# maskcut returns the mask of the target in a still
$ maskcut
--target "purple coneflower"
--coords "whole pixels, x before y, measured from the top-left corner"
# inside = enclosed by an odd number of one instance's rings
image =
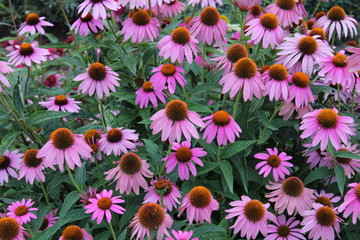
[[[37,158],[36,156],[39,150],[35,149],[28,149],[24,154],[23,159],[19,167],[19,179],[21,179],[25,177],[26,182],[33,184],[35,179],[40,182],[45,182],[45,176],[43,171],[45,167],[43,158]]]
[[[184,74],[184,69],[180,67],[176,66],[172,64],[163,64],[158,67],[155,68],[151,71],[154,73],[149,80],[153,83],[154,88],[163,89],[167,86],[167,88],[171,94],[175,93],[176,86],[176,82],[182,87],[186,86],[186,81],[182,74]]]
[[[74,30],[76,34],[78,31],[80,35],[83,36],[87,36],[89,33],[89,28],[93,33],[97,33],[99,29],[102,30],[104,29],[104,23],[99,19],[94,19],[91,13],[88,13],[86,16],[82,17],[81,18],[81,14],[79,17],[72,25],[70,29],[71,30],[75,29]]]
[[[26,21],[21,24],[19,29],[18,30],[18,34],[21,35],[25,34],[26,33],[30,33],[30,35],[34,35],[36,32],[37,31],[42,34],[45,34],[45,32],[43,28],[45,26],[53,26],[53,24],[44,20],[46,18],[44,17],[40,17],[35,13],[31,13],[26,16]]]
[[[50,99],[46,102],[40,102],[38,103],[44,107],[48,108],[48,110],[53,111],[74,112],[76,113],[79,112],[80,107],[76,104],[81,103],[80,101],[75,101],[74,98],[71,98],[64,95],[57,95],[57,96],[48,98]]]
[[[24,197],[21,201],[17,201],[8,206],[7,209],[9,211],[6,216],[16,219],[20,224],[25,224],[31,221],[31,219],[37,219],[37,216],[32,212],[38,210],[38,208],[33,208],[32,206],[35,202],[30,199],[26,200]]]
[[[17,65],[24,63],[29,67],[31,66],[32,62],[39,64],[43,61],[46,61],[46,56],[50,54],[50,52],[46,49],[36,47],[34,43],[22,43],[21,45],[17,45],[15,46],[16,50],[15,50],[6,56],[10,58],[9,59],[8,61],[12,64],[16,66]]]

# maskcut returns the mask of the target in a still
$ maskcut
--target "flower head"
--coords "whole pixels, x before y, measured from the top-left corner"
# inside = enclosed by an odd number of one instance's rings
[[[135,130],[130,129],[116,128],[112,128],[108,127],[108,129],[107,133],[103,133],[99,142],[100,146],[100,151],[101,151],[107,155],[109,155],[112,153],[116,155],[117,156],[121,155],[121,153],[128,153],[128,150],[136,151],[136,145],[134,142],[138,140],[138,134],[135,133]]]
[[[164,1],[164,5],[163,3],[160,8],[160,13],[162,17],[172,17],[177,15],[184,11],[185,5],[185,4],[177,0],[173,0],[168,3]],[[162,0],[160,1],[163,2]]]
[[[31,221],[31,219],[37,219],[37,216],[31,211],[36,211],[39,209],[37,208],[32,208],[32,206],[35,202],[30,199],[27,200],[23,198],[21,201],[17,201],[8,206],[7,210],[8,210],[7,216],[16,219],[19,223],[24,224],[25,224]]]
[[[53,24],[44,20],[46,18],[44,17],[40,17],[35,13],[31,13],[26,16],[26,21],[21,24],[19,29],[18,30],[18,34],[21,35],[25,34],[26,33],[30,33],[30,35],[34,35],[36,32],[37,31],[42,34],[45,34],[45,32],[43,28],[45,26],[53,26]]]
[[[25,235],[24,237],[25,231],[25,230],[22,225],[17,219],[10,217],[4,217],[0,218],[0,239],[9,240],[25,240]]]
[[[262,78],[265,83],[265,94],[268,95],[270,100],[286,100],[288,99],[289,91],[289,81],[292,77],[288,74],[287,70],[284,65],[279,64],[275,64],[271,66],[270,66],[269,70],[264,72],[262,75]]]
[[[199,238],[195,237],[197,238],[191,238],[193,234],[193,231],[179,231],[181,230],[177,231],[173,230],[171,231],[174,238],[170,237],[166,237],[165,240],[199,240]]]
[[[6,56],[9,57],[9,62],[14,65],[18,65],[24,63],[29,67],[31,66],[32,62],[39,64],[43,61],[46,61],[46,56],[50,54],[50,53],[47,49],[39,48],[35,46],[35,43],[22,43],[21,45],[17,45],[15,46],[16,50],[15,50]]]
[[[358,183],[352,183],[347,186],[351,189],[345,194],[344,201],[338,208],[339,212],[343,212],[343,218],[348,218],[352,213],[352,223],[355,225],[360,215],[360,182]]]
[[[47,87],[60,87],[61,83],[60,78],[61,80],[62,75],[60,74],[52,74],[45,78],[44,85]]]
[[[93,15],[90,13],[89,13],[83,17],[80,15],[78,19],[73,23],[70,29],[71,30],[75,29],[74,30],[76,34],[78,31],[80,35],[83,36],[87,36],[89,33],[89,28],[93,33],[97,33],[99,29],[102,30],[104,29],[104,23],[99,19],[94,19]]]
[[[308,75],[304,73],[300,72],[295,72],[290,78],[290,82],[293,83],[289,88],[289,96],[286,102],[294,101],[295,105],[297,108],[301,108],[309,105],[310,102],[314,104],[314,97],[310,87],[310,80]]]
[[[86,230],[79,227],[80,226],[73,225],[69,225],[71,226],[68,226],[64,229],[60,238],[58,239],[61,240],[75,240],[73,239],[80,240],[93,240],[93,237],[89,234],[88,234]]]
[[[268,234],[265,238],[264,240],[281,239],[289,239],[296,240],[301,239],[306,240],[306,238],[300,233],[301,229],[297,228],[296,228],[299,224],[301,222],[294,217],[290,217],[289,219],[286,219],[285,215],[280,215],[274,221],[275,225],[268,225]]]
[[[136,95],[135,104],[140,105],[140,108],[147,108],[150,100],[154,107],[154,108],[158,108],[158,103],[157,99],[159,99],[162,103],[166,103],[166,96],[162,91],[161,89],[158,89],[154,87],[152,82],[150,81],[148,81],[144,82],[144,83],[141,88],[140,88],[136,91]]]
[[[106,9],[109,9],[115,11],[119,8],[118,7],[117,1],[113,0],[84,0],[78,7],[78,11],[79,15],[81,12],[81,17],[86,17],[88,13],[90,13],[91,8],[95,19],[100,19],[98,18],[106,19]]]
[[[332,207],[333,207],[333,203],[336,203],[340,201],[341,199],[342,198],[338,196],[336,197],[335,198],[333,193],[327,193],[323,190],[322,189],[319,193],[317,192],[314,193],[315,197],[316,197],[315,200],[316,203],[319,203],[325,206]]]
[[[269,5],[263,10],[266,12],[275,14],[278,17],[280,25],[284,27],[290,26],[290,27],[294,25],[299,23],[299,20],[303,18],[303,14],[299,14],[296,4],[296,0],[276,0],[275,3]]]
[[[39,231],[43,231],[53,226],[57,221],[59,217],[55,217],[56,212],[57,214],[58,209],[56,209],[47,214],[43,220],[43,221],[39,228]]]
[[[0,184],[8,183],[9,179],[8,174],[14,178],[18,178],[18,176],[14,169],[18,169],[21,163],[23,154],[21,153],[17,153],[20,151],[16,150],[12,151],[6,150],[3,154],[0,159]]]
[[[244,45],[240,44],[237,43],[229,47],[225,56],[218,57],[210,59],[213,61],[218,62],[215,68],[218,68],[223,69],[223,75],[225,75],[229,73],[233,68],[234,64],[240,59],[246,57],[248,57],[248,53]]]
[[[350,47],[346,48],[346,51],[352,53],[352,55],[348,57],[347,58],[348,67],[348,71],[352,72],[356,72],[360,70],[360,48],[353,47]]]
[[[182,74],[184,74],[184,69],[180,67],[176,66],[172,64],[163,64],[158,67],[155,68],[151,71],[154,73],[151,77],[149,81],[151,81],[153,86],[158,89],[164,89],[166,85],[168,87],[167,88],[171,94],[175,93],[176,86],[176,82],[182,87],[186,86],[186,81]]]
[[[88,191],[83,191],[83,193],[78,195],[82,198],[80,200],[85,206],[91,203],[89,200],[93,198],[96,198],[96,196],[98,193],[98,192],[97,188],[93,188],[89,187]]]
[[[92,151],[91,153],[92,155],[90,159],[93,163],[96,160],[100,161],[102,160],[102,156],[100,150],[100,144],[99,142],[101,138],[101,136],[103,132],[100,130],[93,129],[89,129],[83,136],[87,144],[91,147]]]
[[[4,61],[0,61],[0,82],[7,87],[10,87],[10,83],[4,74],[9,74],[10,72],[14,72],[14,71],[10,66],[9,67],[10,63]],[[2,88],[1,84],[0,85],[0,93],[2,92]]]
[[[34,149],[28,149],[24,154],[23,159],[19,167],[19,179],[25,178],[28,183],[33,184],[35,179],[39,181],[40,182],[45,182],[45,176],[43,172],[43,171],[45,167],[44,162],[44,158],[37,158],[36,156],[39,151],[40,150]]]
[[[45,102],[39,102],[39,104],[47,108],[51,111],[55,111],[72,112],[79,112],[80,107],[76,104],[81,103],[80,101],[75,101],[74,98],[71,98],[64,95],[57,95],[57,96],[49,98],[49,101]]]
[[[216,7],[216,3],[222,6],[223,5],[222,0],[188,0],[188,5],[192,5],[190,6],[194,7],[201,2],[201,8],[208,7],[206,6]]]

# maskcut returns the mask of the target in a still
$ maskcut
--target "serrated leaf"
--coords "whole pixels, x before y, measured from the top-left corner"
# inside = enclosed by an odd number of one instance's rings
[[[232,157],[235,154],[246,149],[247,148],[251,145],[257,142],[256,140],[245,140],[243,141],[237,141],[233,143],[229,144],[226,145],[222,151],[221,154],[224,159]]]
[[[27,125],[31,125],[38,124],[42,122],[54,119],[56,119],[68,116],[72,113],[67,112],[57,111],[37,111],[30,115],[28,119],[27,120]]]
[[[4,155],[3,154],[9,147],[12,143],[17,137],[21,132],[16,131],[18,132],[13,132],[8,134],[2,139],[0,147],[0,156]]]
[[[343,167],[337,164],[334,167],[335,176],[337,181],[339,190],[342,196],[343,196],[345,184],[345,172]]]
[[[221,170],[223,174],[223,176],[231,193],[233,193],[233,181],[234,181],[233,177],[233,173],[231,165],[228,161],[221,161],[220,165],[219,165]]]

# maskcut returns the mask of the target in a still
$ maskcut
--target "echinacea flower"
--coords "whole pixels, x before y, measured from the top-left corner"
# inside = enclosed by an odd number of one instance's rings
[[[106,19],[106,9],[112,10],[114,11],[118,9],[118,5],[117,1],[113,0],[95,0],[97,1],[91,0],[85,0],[77,7],[78,9],[78,13],[81,13],[81,17],[85,17],[90,11],[92,8],[92,13],[95,19],[100,19],[98,18]]]
[[[169,3],[172,1],[170,0],[148,0],[150,1],[145,1],[145,5],[148,9],[151,5],[151,7],[162,7],[164,4]],[[159,9],[155,9],[158,11],[159,11]]]
[[[184,11],[185,6],[186,5],[178,0],[173,0],[167,3],[164,1],[159,10],[162,17],[173,17],[178,15],[182,12]],[[163,2],[162,0],[160,1]]]
[[[163,89],[167,86],[167,88],[171,94],[174,94],[176,87],[176,82],[182,87],[186,86],[186,81],[182,74],[184,74],[184,69],[180,67],[176,66],[172,64],[163,64],[158,67],[155,68],[151,71],[154,73],[151,77],[149,81],[151,81],[154,87],[154,88]]]
[[[48,87],[52,88],[53,87],[60,87],[61,83],[60,78],[61,80],[62,76],[61,74],[52,74],[45,78],[44,83],[45,86]]]
[[[83,193],[78,195],[81,197],[80,202],[82,202],[85,206],[91,203],[89,200],[92,198],[96,198],[96,196],[98,193],[98,189],[96,188],[89,187],[88,191],[83,191]]]
[[[8,80],[4,74],[8,74],[15,71],[9,66],[11,64],[9,63],[4,61],[0,61],[0,82],[7,87],[10,87],[10,84]],[[0,85],[0,93],[2,92],[2,88],[1,84]]]
[[[66,128],[60,128],[55,130],[50,134],[50,138],[48,142],[40,149],[36,156],[38,158],[45,158],[45,166],[50,167],[58,164],[60,171],[64,171],[64,160],[65,160],[70,169],[74,170],[75,166],[81,167],[81,163],[80,156],[86,158],[90,158],[92,150],[83,139],[82,136],[76,135],[70,130]]]
[[[320,143],[320,148],[323,152],[329,142],[330,141],[335,148],[339,149],[341,141],[342,142],[347,145],[348,141],[349,135],[355,135],[354,124],[353,118],[346,116],[340,116],[337,109],[333,108],[334,109],[318,109],[312,112],[305,114],[301,123],[299,129],[304,131],[299,137],[302,138],[313,137],[312,144],[313,147]]]
[[[181,230],[177,231],[173,230],[171,231],[173,236],[174,237],[166,237],[165,240],[199,240],[199,238],[195,237],[196,238],[192,238],[193,232],[194,231],[179,231]]]
[[[162,103],[166,103],[166,95],[163,93],[161,88],[157,89],[158,88],[154,87],[152,82],[151,81],[148,81],[144,82],[143,86],[136,91],[136,95],[135,104],[140,105],[140,108],[147,108],[150,100],[153,105],[155,109],[156,108],[158,107],[158,103],[157,99],[159,99]]]
[[[146,203],[140,207],[138,211],[130,222],[129,227],[133,227],[131,237],[132,240],[136,235],[136,240],[144,240],[146,235],[148,239],[152,239],[152,231],[157,230],[156,240],[163,240],[164,234],[169,235],[168,229],[172,228],[173,220],[170,215],[166,213],[164,209],[159,205],[155,203]]]
[[[97,194],[96,193],[96,198],[90,198],[89,200],[90,204],[87,204],[85,207],[86,210],[85,213],[93,213],[91,220],[97,220],[97,224],[100,224],[104,217],[106,216],[106,220],[110,223],[112,218],[112,212],[114,212],[118,214],[123,214],[126,210],[122,207],[116,204],[124,203],[125,201],[121,199],[120,200],[121,196],[116,196],[112,197],[114,191],[110,190],[108,192],[105,188],[104,190]]]
[[[35,179],[40,182],[45,182],[45,176],[43,171],[45,167],[43,158],[37,158],[36,156],[39,150],[35,149],[28,149],[24,154],[23,159],[19,167],[19,178],[17,179],[21,179],[25,177],[26,182],[33,184]]]
[[[306,239],[302,233],[301,235],[301,228],[295,228],[299,225],[300,221],[293,217],[286,219],[285,215],[280,215],[273,221],[275,225],[268,225],[268,235],[263,239],[266,240],[297,240],[301,239],[306,240]]]
[[[110,96],[110,91],[115,92],[116,91],[115,86],[121,86],[118,82],[120,79],[117,77],[119,76],[116,72],[112,71],[110,67],[108,67],[101,63],[95,62],[89,66],[86,70],[86,72],[78,75],[74,78],[74,81],[82,81],[78,88],[84,94],[88,94],[91,96],[96,92],[99,99],[103,98],[103,95]]]
[[[57,95],[57,96],[49,98],[49,101],[45,102],[39,102],[39,104],[51,111],[59,111],[76,113],[79,112],[80,107],[76,104],[81,103],[80,101],[75,101],[74,98],[71,98],[64,95]]]
[[[201,8],[208,7],[206,6],[216,7],[216,3],[220,5],[221,6],[223,5],[222,0],[188,0],[188,5],[190,5],[194,8],[195,6],[201,2]]]
[[[192,18],[188,24],[190,27],[190,32],[194,37],[200,41],[205,44],[206,43],[211,45],[215,39],[215,44],[222,44],[225,40],[226,31],[228,30],[228,26],[225,20],[221,19],[219,11],[214,7],[207,7],[202,10],[199,16]]]
[[[37,216],[32,212],[38,210],[38,208],[33,208],[32,206],[35,202],[30,199],[26,200],[24,197],[21,201],[17,201],[8,206],[7,209],[8,211],[7,216],[16,219],[20,224],[25,224],[31,221],[31,219],[37,219]]]
[[[269,203],[264,204],[257,200],[250,199],[248,196],[243,195],[239,201],[233,201],[229,203],[233,208],[224,211],[228,213],[224,219],[230,219],[234,217],[238,217],[235,222],[229,229],[234,229],[234,235],[241,231],[241,238],[246,237],[247,240],[256,239],[260,231],[262,235],[266,236],[268,231],[267,222],[268,219],[275,221],[276,217],[272,213],[267,211],[270,205]]]
[[[205,127],[205,126],[201,119],[200,115],[193,111],[189,111],[186,103],[180,100],[171,100],[166,106],[166,108],[159,111],[154,114],[150,119],[152,122],[149,129],[153,129],[152,134],[156,134],[162,131],[161,141],[166,141],[168,138],[171,144],[176,139],[179,143],[183,134],[187,141],[191,141],[192,136],[197,139],[200,137],[194,125],[194,124],[200,127]]]
[[[287,210],[288,215],[298,214],[302,215],[303,211],[311,208],[311,205],[314,200],[314,190],[305,187],[303,182],[299,178],[295,177],[288,177],[283,181],[275,183],[271,182],[265,187],[269,190],[271,190],[271,192],[265,195],[270,201],[275,203],[275,210],[280,214]]]
[[[345,195],[344,198],[344,202],[339,206],[338,210],[339,212],[343,212],[343,218],[348,218],[352,213],[352,223],[356,225],[359,215],[360,217],[360,182],[358,183],[352,183],[347,186],[351,188]]]
[[[310,143],[304,143],[303,146],[307,148],[307,149],[303,151],[303,155],[304,157],[308,157],[306,163],[310,164],[309,168],[312,169],[316,167],[317,166],[321,167],[325,166],[329,168],[332,166],[332,159],[329,158],[330,154],[325,151],[321,151],[320,149],[309,150],[312,148],[312,144]]]
[[[298,24],[300,19],[303,19],[304,16],[300,15],[297,10],[296,4],[296,0],[277,0],[273,3],[267,6],[264,10],[266,12],[275,14],[279,20],[280,25],[284,27],[290,27],[294,25],[294,24]]]
[[[282,116],[284,120],[288,120],[292,115],[294,112],[294,110],[297,114],[296,119],[300,119],[306,114],[314,110],[311,105],[308,104],[308,105],[300,107],[301,108],[296,107],[294,100],[290,100],[292,101],[287,100],[284,104],[280,109],[279,115]]]
[[[280,44],[283,40],[284,31],[279,25],[278,17],[272,13],[266,13],[259,18],[252,19],[245,24],[249,27],[244,31],[246,32],[245,36],[251,35],[250,41],[254,44],[258,44],[261,42],[264,49],[265,49],[270,45],[273,50],[276,43]]]
[[[221,71],[223,68],[223,75],[227,75],[232,69],[233,71],[233,65],[240,59],[246,57],[248,57],[248,53],[244,45],[240,44],[237,43],[229,47],[225,56],[224,56],[213,58],[210,60],[217,62],[217,64],[215,68],[218,69],[218,67]]]
[[[227,145],[228,142],[235,143],[235,137],[240,137],[240,134],[242,131],[240,127],[229,113],[223,110],[220,110],[209,116],[202,119],[207,127],[206,128],[203,135],[203,139],[207,139],[207,143],[211,143],[217,136],[217,143],[219,146],[223,145]]]
[[[173,30],[172,34],[166,36],[161,39],[158,43],[158,49],[160,50],[159,55],[165,59],[170,58],[171,62],[175,63],[177,60],[181,65],[185,58],[190,64],[193,62],[194,56],[197,57],[200,50],[198,46],[197,47],[198,40],[193,37],[190,33],[188,29],[184,27],[179,27]]]
[[[18,169],[20,165],[22,160],[23,154],[21,153],[17,150],[12,151],[6,150],[3,154],[0,159],[0,183],[1,185],[8,182],[9,180],[8,174],[14,178],[18,178],[18,176],[14,169]]]
[[[86,230],[75,225],[69,225],[71,226],[67,226],[63,231],[62,234],[59,239],[60,240],[71,240],[75,239],[84,240],[93,240],[93,237],[89,234],[88,234]]]
[[[42,34],[45,34],[45,32],[43,28],[45,26],[53,26],[53,24],[44,20],[46,18],[44,17],[40,17],[35,13],[31,13],[26,16],[26,21],[21,24],[19,29],[18,30],[18,34],[21,35],[25,34],[26,33],[30,33],[30,35],[34,35],[36,32],[37,31]]]
[[[343,221],[337,215],[337,208],[333,208],[317,203],[312,204],[313,209],[307,210],[303,212],[304,218],[301,224],[303,227],[301,230],[302,233],[306,233],[309,232],[308,237],[310,239],[319,240],[317,239],[326,240],[332,240],[336,238],[334,232],[339,235],[340,229],[340,225]]]
[[[129,4],[129,9],[134,9],[143,8],[145,5],[146,1],[144,0],[118,0],[118,4],[119,2],[120,6],[125,7],[127,7],[125,6]]]
[[[326,39],[326,34],[324,30],[322,28],[318,27],[315,27],[310,30],[308,35],[314,37],[312,36],[318,35],[319,37],[317,38],[323,41],[327,40]]]
[[[355,175],[360,172],[360,161],[359,159],[343,157],[336,156],[335,159],[336,163],[343,167],[345,172],[345,174],[349,179],[353,177]],[[345,146],[340,146],[340,148],[336,150],[339,152],[350,152],[356,154],[360,153],[360,150],[357,150],[358,145],[349,143]],[[333,159],[330,154],[329,156],[328,154],[329,161],[331,161],[332,165],[334,164]]]
[[[286,100],[288,99],[289,91],[289,81],[291,77],[288,73],[287,70],[284,65],[279,64],[275,64],[271,66],[270,66],[269,70],[264,72],[262,75],[262,78],[265,83],[265,89],[264,94],[268,95],[269,96],[269,100],[272,101]]]
[[[0,220],[0,239],[13,240],[25,240],[25,230],[21,223],[16,220],[15,218],[9,217],[1,217]]]
[[[148,192],[147,193],[144,198],[144,203],[150,202],[151,203],[160,203],[161,205],[161,194],[163,198],[163,200],[164,208],[168,210],[168,211],[172,211],[173,207],[177,208],[178,204],[180,204],[179,200],[182,196],[180,191],[176,184],[165,178],[163,179],[157,179],[153,180],[150,182],[151,186],[144,192]]]
[[[133,43],[140,43],[143,41],[147,41],[149,40],[154,41],[159,35],[159,30],[160,24],[157,18],[151,17],[147,11],[140,9],[139,8],[132,16],[128,18],[122,23],[123,27],[120,34],[125,36],[123,41],[127,41],[131,37]]]
[[[351,72],[356,72],[360,70],[360,48],[352,47],[348,47],[345,49],[348,53],[349,51],[351,54],[348,58],[347,56],[348,71]]]
[[[89,28],[93,33],[97,33],[99,29],[102,30],[104,29],[104,23],[99,19],[94,19],[91,13],[89,13],[83,17],[81,17],[81,14],[79,17],[72,25],[70,29],[71,30],[75,29],[74,30],[76,34],[78,31],[80,35],[83,36],[87,36],[89,33]]]
[[[301,72],[309,74],[309,75],[313,73],[315,68],[314,67],[315,63],[322,58],[332,56],[332,50],[329,45],[320,40],[318,35],[313,36],[307,36],[296,33],[293,37],[288,37],[283,40],[286,40],[277,47],[280,51],[276,54],[280,56],[276,59],[277,63],[282,64],[287,68],[290,74],[297,72]]]
[[[46,49],[36,47],[34,43],[22,43],[21,45],[17,45],[15,46],[16,50],[15,50],[6,56],[10,58],[9,59],[8,61],[12,64],[16,66],[17,65],[24,63],[29,67],[31,66],[32,62],[39,64],[43,61],[46,61],[46,56],[50,54],[50,52]]]
[[[205,187],[201,186],[196,186],[190,190],[190,192],[186,194],[182,201],[181,205],[178,210],[179,212],[178,216],[180,217],[183,212],[186,211],[186,217],[191,225],[194,221],[197,223],[202,223],[206,221],[211,224],[211,215],[213,211],[219,210],[219,205],[218,201],[214,199],[209,189]]]
[[[116,190],[119,190],[121,194],[125,192],[129,195],[132,189],[137,196],[139,193],[139,186],[146,190],[149,186],[143,177],[150,178],[154,175],[149,169],[150,165],[146,160],[142,160],[137,154],[133,153],[126,153],[121,157],[119,161],[113,163],[118,164],[115,168],[111,169],[105,173],[106,175],[105,180],[113,179],[114,183],[116,180]]]
[[[101,138],[102,130],[101,132],[98,130],[94,129],[90,129],[83,135],[84,139],[89,146],[90,146],[92,150],[91,155],[92,153],[91,159],[90,157],[91,162],[94,162],[96,160],[100,161],[102,160],[102,156],[100,151],[100,144],[99,142]]]
[[[329,40],[333,37],[335,37],[334,35],[336,29],[337,39],[341,39],[343,35],[347,37],[350,32],[351,39],[354,35],[358,34],[357,33],[357,22],[354,18],[347,15],[343,8],[342,8],[338,6],[334,6],[328,11],[326,15],[323,16],[315,22],[315,26],[317,26],[323,28],[325,32],[328,32],[328,36]]]
[[[264,161],[259,162],[255,167],[255,169],[260,169],[259,174],[263,174],[264,177],[266,177],[272,172],[273,177],[276,182],[280,179],[280,180],[284,180],[285,179],[285,175],[290,175],[290,172],[287,167],[293,167],[294,165],[288,161],[292,159],[292,157],[291,156],[287,156],[285,152],[281,152],[280,155],[277,148],[272,149],[270,148],[265,149],[267,150],[268,154],[264,153],[258,153],[254,155],[254,158],[259,159]]]
[[[261,78],[261,74],[257,70],[257,66],[255,62],[251,59],[247,57],[245,57],[238,60],[233,66],[233,71],[226,75],[222,77],[222,79],[218,82],[223,85],[222,94],[229,92],[231,93],[229,95],[232,100],[238,92],[242,90],[243,96],[244,101],[251,100],[255,94],[256,98],[260,98],[264,89],[264,84]]]
[[[56,223],[59,218],[60,217],[55,217],[56,212],[57,214],[58,209],[56,209],[47,214],[43,220],[43,221],[39,228],[39,231],[43,231],[51,227]]]
[[[315,202],[324,205],[324,206],[333,207],[333,203],[336,203],[340,201],[341,199],[342,198],[338,196],[336,197],[335,198],[333,193],[326,193],[325,190],[321,190],[320,193],[316,192],[314,194],[316,198],[315,197]]]
[[[253,4],[255,5],[251,6],[248,12],[248,14],[245,20],[247,22],[253,19],[259,18],[263,15],[262,8],[259,4]]]
[[[308,75],[304,73],[300,72],[295,72],[291,77],[289,82],[293,83],[289,88],[289,96],[286,102],[294,101],[295,105],[297,108],[301,108],[306,106],[310,103],[314,103],[314,97],[310,87],[310,80]]]
[[[166,161],[166,173],[169,174],[174,170],[177,165],[178,167],[178,175],[181,180],[189,180],[190,177],[189,172],[189,168],[191,173],[195,176],[197,175],[197,171],[194,162],[200,166],[204,166],[204,163],[199,159],[208,153],[202,148],[191,148],[191,142],[185,141],[180,144],[175,142],[172,145],[172,150],[176,151],[162,159],[162,161]]]
[[[108,126],[107,129],[107,133],[103,133],[100,140],[99,139],[100,151],[101,151],[107,155],[113,154],[117,156],[121,155],[121,153],[128,153],[128,150],[134,150],[136,149],[136,145],[134,142],[138,140],[138,134],[135,133],[135,130],[130,129],[116,128],[112,128]]]

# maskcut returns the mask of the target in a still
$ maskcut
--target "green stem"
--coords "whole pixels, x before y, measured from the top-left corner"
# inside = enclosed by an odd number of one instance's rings
[[[13,10],[12,5],[12,1],[10,0],[8,0],[9,5],[9,9],[10,11],[13,24],[14,27],[16,32],[18,31],[16,24]]]
[[[280,110],[280,109],[284,104],[284,102],[283,102],[277,106],[274,111],[272,115],[269,119],[269,122],[271,122],[275,117]]]
[[[355,84],[352,92],[351,107],[351,112],[352,116],[354,113],[355,99],[355,94],[356,90],[355,92],[356,88],[356,82]]]
[[[318,2],[316,6],[316,8],[315,6],[313,13],[309,16],[313,16],[314,17],[317,12],[318,9],[322,1],[323,0],[318,0]]]
[[[193,10],[191,15],[191,19],[190,20],[194,17],[196,10],[198,4],[196,4],[193,8]]]
[[[166,163],[166,161],[164,161],[161,169],[159,172],[159,176],[162,176],[165,169]],[[169,146],[166,156],[169,156],[171,152],[172,144],[169,144]]]
[[[25,81],[25,89],[24,93],[26,94],[27,92],[28,82],[30,77],[30,73],[31,73],[30,67],[26,67],[28,68],[27,75],[27,77]]]
[[[120,42],[118,40],[118,38],[114,29],[112,26],[112,25],[108,19],[106,20],[113,35],[114,35],[116,42]]]
[[[183,92],[185,99],[186,102],[189,102],[189,97],[186,91],[185,87],[182,87]]]
[[[340,98],[341,95],[340,84],[337,84],[338,98],[338,110],[340,113],[341,109],[341,96]]]
[[[204,67],[205,63],[205,54],[206,56],[205,49],[205,44],[203,44],[202,53],[202,59],[201,74],[201,82],[204,83],[205,83],[205,65]]]
[[[225,93],[223,96],[222,104],[221,108],[222,110],[225,109],[225,105],[228,94],[229,93]]]
[[[160,205],[163,209],[165,207],[164,204],[164,197],[162,192],[160,195]]]
[[[73,185],[77,190],[81,195],[83,192],[82,190],[76,182],[74,178],[68,165],[66,164],[65,163],[67,171],[70,179]]]
[[[62,0],[58,0],[58,1],[60,8],[61,11],[64,17],[65,21],[69,28],[71,27],[71,25],[64,9],[63,5]],[[75,38],[74,39],[75,41]]]
[[[235,120],[237,116],[237,110],[238,112],[239,103],[242,95],[240,90],[237,94],[234,106],[232,115],[234,119]]]
[[[110,231],[114,240],[117,240],[116,235],[111,222],[108,223]]]
[[[100,112],[102,119],[102,124],[105,131],[107,129],[107,125],[105,117],[104,107],[103,104],[102,99],[97,99],[99,100],[99,104]]]
[[[217,151],[216,155],[217,161],[221,161],[221,146],[219,145],[218,144]]]
[[[45,198],[47,204],[50,208],[50,203],[48,195],[48,193],[47,193],[44,185],[43,182],[39,182]]]

